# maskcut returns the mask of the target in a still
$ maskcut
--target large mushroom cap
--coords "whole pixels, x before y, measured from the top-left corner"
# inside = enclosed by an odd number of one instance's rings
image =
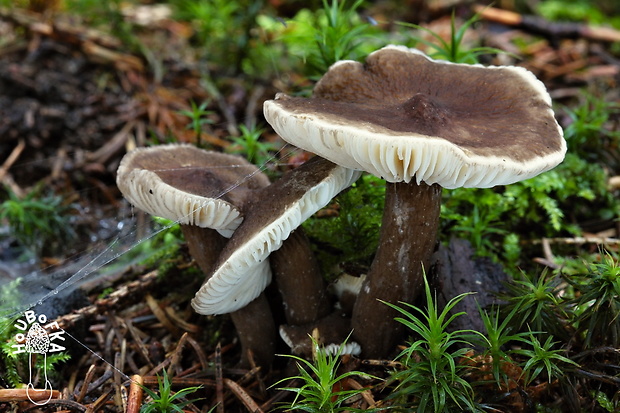
[[[390,182],[411,181],[437,183],[445,188],[466,187],[489,187],[527,179],[552,168],[563,160],[566,148],[561,129],[554,117],[550,98],[543,84],[524,68],[457,64],[433,60],[419,51],[397,46],[388,46],[371,54],[364,65],[351,60],[335,63],[317,84],[312,98],[295,98],[281,95],[263,105],[266,118],[283,140],[349,168],[367,171]]]
[[[225,237],[230,237],[242,220],[240,209],[234,205],[242,205],[248,192],[269,185],[268,179],[264,174],[258,173],[258,169],[241,157],[203,150],[190,145],[171,144],[137,149],[127,154],[122,160],[117,173],[117,184],[126,199],[135,206],[150,214],[177,221],[183,224],[215,229]]]
[[[232,312],[243,307],[261,293],[271,280],[267,259],[271,252],[280,248],[282,244],[299,225],[318,210],[328,204],[331,199],[358,179],[361,173],[347,168],[341,167],[319,157],[315,157],[298,168],[288,173],[276,182],[260,191],[245,210],[245,219],[226,245],[215,266],[215,271],[197,293],[191,304],[199,314],[222,314]]]

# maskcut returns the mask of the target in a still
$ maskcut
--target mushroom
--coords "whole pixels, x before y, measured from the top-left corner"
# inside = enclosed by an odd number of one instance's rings
[[[556,166],[564,159],[566,144],[551,107],[551,100],[542,82],[524,68],[457,64],[433,60],[418,50],[397,46],[388,46],[369,55],[365,64],[349,61],[336,62],[316,85],[312,98],[295,98],[280,94],[273,100],[265,102],[264,111],[267,120],[285,141],[346,167],[366,171],[387,181],[380,244],[353,311],[354,339],[359,342],[366,357],[386,357],[402,334],[402,326],[392,320],[396,312],[377,300],[393,303],[412,301],[422,289],[422,276],[435,247],[442,188],[481,187],[505,185],[533,177]]]
[[[338,300],[337,307],[344,313],[350,316],[352,312],[354,305],[361,290],[361,287],[366,277],[365,273],[359,276],[352,275],[345,273],[341,273],[329,287],[330,292],[336,296]]]
[[[267,176],[259,172],[255,166],[237,156],[201,150],[191,145],[180,144],[170,144],[144,148],[138,148],[125,155],[117,171],[117,186],[127,200],[140,209],[150,214],[179,222],[188,243],[192,255],[202,268],[209,268],[212,263],[202,262],[203,258],[213,258],[215,254],[204,254],[205,250],[196,248],[205,234],[219,233],[222,237],[229,238],[243,220],[240,207],[254,190],[270,185]],[[203,231],[204,227],[215,231]]]
[[[260,294],[269,282],[270,275],[257,271],[274,251],[278,251],[283,244],[305,220],[328,203],[331,199],[358,179],[361,173],[347,168],[341,167],[320,157],[314,157],[297,168],[289,172],[273,184],[260,190],[249,202],[243,223],[238,227],[220,255],[208,280],[196,294],[192,302],[194,309],[201,314],[220,314],[234,311],[244,306]],[[297,274],[289,274],[295,281],[288,284],[293,288],[304,281]],[[307,293],[297,286],[299,301]]]
[[[241,157],[198,149],[194,146],[172,144],[137,149],[126,154],[120,164],[117,174],[117,184],[126,199],[135,206],[153,215],[163,217],[180,223],[191,255],[205,274],[209,274],[224,244],[243,220],[240,206],[259,189],[269,185],[269,179],[254,166]],[[247,350],[251,348],[259,365],[266,366],[270,364],[275,340],[275,327],[268,302],[264,295],[257,295],[255,300],[231,315],[241,341],[242,353],[242,364],[247,364]],[[261,271],[268,272],[270,268],[266,264]]]
[[[314,322],[303,325],[284,325],[280,326],[279,331],[280,336],[291,350],[292,354],[305,357],[312,357],[312,341],[311,337],[316,337],[318,342],[327,348],[334,349],[346,342],[346,345],[341,354],[349,354],[357,356],[360,354],[359,344],[355,342],[347,342],[350,332],[350,318],[345,316],[342,312],[336,311],[329,315]]]

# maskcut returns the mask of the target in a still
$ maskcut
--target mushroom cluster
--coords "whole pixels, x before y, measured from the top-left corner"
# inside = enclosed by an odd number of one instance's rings
[[[299,227],[302,222],[360,177],[360,172],[339,166],[318,156],[286,174],[273,184],[254,166],[241,157],[203,150],[189,145],[163,145],[155,147],[137,149],[124,156],[117,173],[117,184],[126,199],[135,206],[153,215],[167,218],[180,223],[191,254],[207,277],[191,303],[197,313],[209,315],[230,313],[240,339],[242,351],[241,365],[248,366],[250,351],[256,364],[268,367],[275,353],[276,331],[270,305],[263,291],[274,275],[281,294],[287,324],[291,326],[308,325],[328,315],[331,310],[320,273],[307,239]]]
[[[524,68],[457,64],[433,60],[418,50],[395,46],[388,46],[371,54],[364,64],[352,61],[336,62],[316,85],[311,98],[290,97],[282,94],[264,104],[265,118],[285,141],[345,167],[367,172],[386,180],[385,206],[379,246],[354,307],[352,319],[353,335],[366,357],[386,357],[402,335],[402,325],[393,321],[396,312],[383,303],[412,302],[421,290],[424,269],[428,268],[436,243],[442,188],[502,186],[530,178],[554,167],[563,160],[566,150],[565,140],[551,108],[551,99],[542,82]]]
[[[269,366],[274,353],[275,327],[271,307],[264,291],[274,277],[280,293],[287,325],[280,328],[281,338],[296,351],[303,352],[309,341],[300,343],[316,325],[328,335],[345,338],[352,326],[354,341],[360,344],[364,357],[387,357],[403,334],[402,326],[394,321],[395,311],[383,303],[412,302],[423,288],[422,276],[436,247],[442,188],[502,186],[535,176],[561,163],[567,148],[544,85],[530,72],[520,67],[485,67],[436,61],[414,49],[390,45],[371,54],[365,64],[347,60],[335,63],[316,85],[311,99],[280,95],[264,104],[265,118],[285,141],[318,155],[271,183],[257,168],[241,158],[197,149],[188,145],[168,145],[136,150],[126,155],[118,170],[117,183],[125,198],[142,210],[180,222],[191,253],[207,277],[191,304],[199,314],[231,314],[239,335],[243,354],[242,364],[248,365],[250,351],[258,365]],[[333,313],[315,260],[300,224],[359,178],[363,170],[386,180],[385,204],[379,246],[354,302],[351,321]]]

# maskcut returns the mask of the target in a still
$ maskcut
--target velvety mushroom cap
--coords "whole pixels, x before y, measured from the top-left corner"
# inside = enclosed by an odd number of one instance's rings
[[[117,184],[124,197],[133,205],[150,214],[177,221],[182,224],[214,229],[224,236],[229,238],[242,221],[241,211],[234,205],[241,205],[249,192],[269,185],[268,178],[263,174],[258,173],[258,169],[241,157],[203,150],[190,145],[171,144],[137,149],[127,154],[122,160],[117,173]]]
[[[360,172],[339,166],[319,157],[315,157],[298,168],[284,175],[281,179],[257,193],[246,210],[244,221],[235,232],[220,255],[213,274],[198,292],[192,302],[194,310],[201,314],[222,314],[231,312],[241,308],[260,294],[271,280],[271,273],[265,269],[269,254],[280,247],[283,241],[304,221],[329,202],[332,198],[359,178]]]
[[[446,188],[467,187],[487,187],[512,183],[530,178],[554,167],[563,160],[566,148],[561,129],[554,117],[550,98],[543,84],[524,68],[457,64],[433,60],[418,50],[395,46],[388,46],[371,54],[364,64],[352,61],[342,61],[334,64],[316,85],[312,98],[297,98],[280,95],[263,105],[266,118],[283,140],[349,168],[367,171],[390,182],[423,181],[430,185],[436,183]]]

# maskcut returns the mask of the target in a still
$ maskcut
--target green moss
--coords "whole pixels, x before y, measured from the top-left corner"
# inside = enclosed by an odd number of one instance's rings
[[[323,268],[325,274],[333,274],[339,271],[337,266],[352,266],[364,268],[369,266],[378,244],[384,201],[385,184],[383,180],[370,175],[363,175],[351,188],[335,198],[335,203],[338,213],[332,216],[324,217],[313,217],[304,223],[304,229],[314,244],[317,257]]]
[[[6,187],[6,198],[0,205],[0,223],[5,223],[9,229],[9,235],[17,240],[19,244],[33,253],[37,256],[52,255],[67,248],[67,244],[74,239],[76,235],[70,224],[70,218],[73,207],[66,204],[61,196],[53,194],[44,194],[43,185],[39,185],[23,197],[18,196]]]

